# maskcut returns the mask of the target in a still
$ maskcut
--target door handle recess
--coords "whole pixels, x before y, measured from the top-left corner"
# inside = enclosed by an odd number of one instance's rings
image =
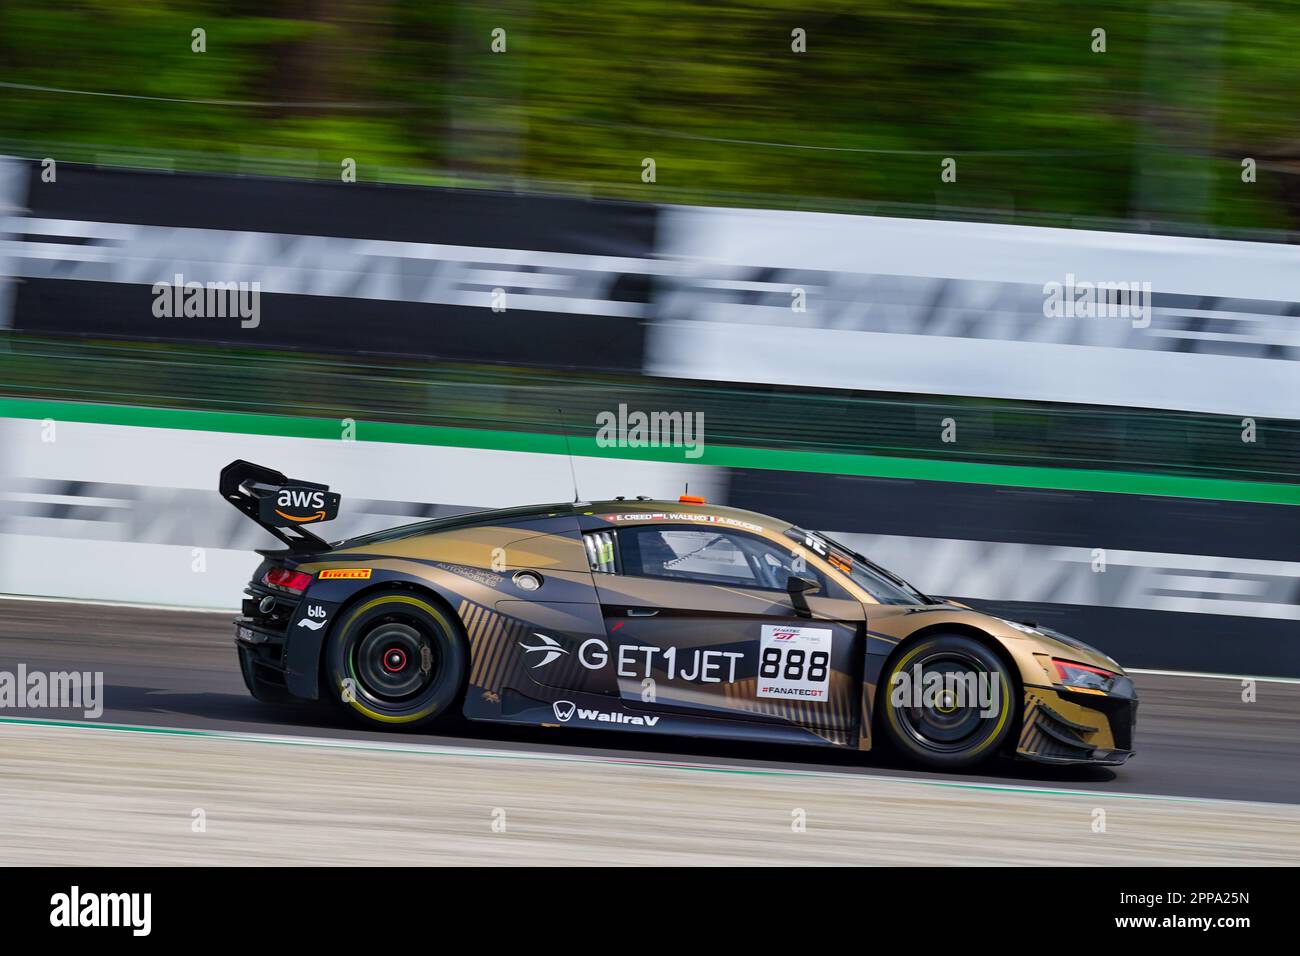
[[[627,608],[626,613],[628,617],[653,617],[659,613],[658,609]]]

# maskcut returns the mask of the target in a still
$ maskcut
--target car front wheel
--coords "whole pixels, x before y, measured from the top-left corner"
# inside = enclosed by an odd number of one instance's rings
[[[1016,683],[1010,669],[994,651],[971,637],[959,634],[934,634],[905,647],[889,667],[877,692],[877,723],[891,743],[907,757],[922,764],[943,769],[960,769],[976,766],[996,754],[1014,728],[1017,704]]]

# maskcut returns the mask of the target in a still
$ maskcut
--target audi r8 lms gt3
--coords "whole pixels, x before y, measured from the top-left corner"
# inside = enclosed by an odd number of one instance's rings
[[[930,596],[825,535],[767,516],[684,498],[676,502],[624,499],[507,508],[426,521],[328,544],[305,526],[337,516],[340,498],[323,485],[292,479],[265,467],[236,460],[221,471],[220,494],[282,541],[284,549],[263,551],[236,626],[237,655],[248,690],[261,701],[330,698],[363,723],[394,728],[423,726],[454,709],[477,721],[794,743],[871,750],[882,739],[917,762],[944,768],[967,768],[1000,753],[1048,763],[1122,764],[1132,755],[1137,702],[1132,682],[1111,657],[1047,628],[1003,619]]]

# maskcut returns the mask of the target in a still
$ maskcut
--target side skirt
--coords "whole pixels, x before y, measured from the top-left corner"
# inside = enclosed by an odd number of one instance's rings
[[[506,688],[499,695],[471,685],[468,690],[463,709],[464,716],[469,720],[520,725],[587,730],[612,730],[675,736],[818,746],[840,749],[856,749],[858,744],[857,730],[830,740],[798,725],[682,715],[631,710],[617,699],[604,695],[557,691],[554,700],[543,700]]]

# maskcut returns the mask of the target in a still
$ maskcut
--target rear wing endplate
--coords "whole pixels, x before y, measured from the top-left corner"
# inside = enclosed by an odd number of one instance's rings
[[[329,551],[330,545],[303,526],[334,519],[338,514],[341,498],[339,494],[330,491],[327,485],[286,477],[282,472],[242,460],[236,460],[224,467],[220,473],[219,492],[224,499],[296,552]]]

